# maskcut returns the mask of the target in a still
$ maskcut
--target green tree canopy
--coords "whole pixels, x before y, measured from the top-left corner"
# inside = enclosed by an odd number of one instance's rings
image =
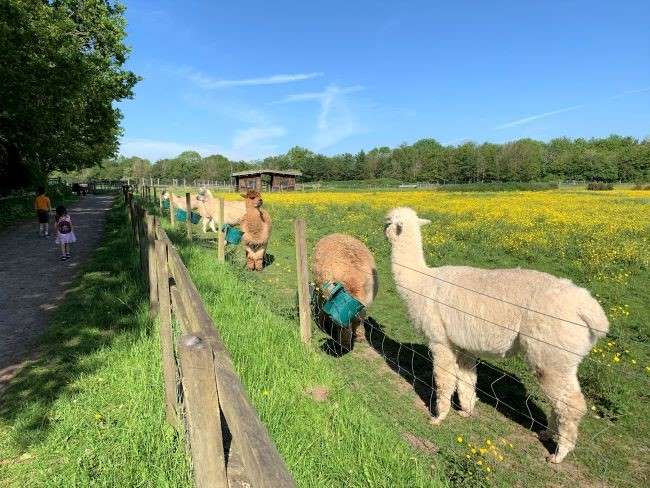
[[[12,180],[12,172],[19,171],[18,165],[28,166],[32,177],[41,179],[54,170],[66,171],[91,166],[117,153],[121,114],[113,103],[130,97],[138,77],[122,67],[129,51],[124,43],[125,31],[124,6],[109,0],[3,0],[0,6],[0,134],[0,142],[5,148],[12,148],[18,157],[0,169],[6,172],[0,179]]]

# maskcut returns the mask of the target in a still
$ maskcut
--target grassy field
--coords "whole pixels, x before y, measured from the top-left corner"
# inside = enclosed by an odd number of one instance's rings
[[[650,191],[585,192],[563,191],[495,193],[470,193],[408,192],[290,193],[265,195],[265,205],[273,216],[274,232],[269,250],[273,261],[262,274],[245,273],[242,249],[231,249],[229,268],[219,268],[212,242],[205,238],[182,250],[191,271],[210,306],[254,401],[290,467],[303,486],[331,486],[348,475],[348,486],[427,486],[422,469],[457,486],[482,483],[509,486],[587,485],[638,486],[650,477],[648,462],[650,423],[647,419],[650,374],[649,323]],[[479,367],[480,400],[477,417],[467,420],[452,414],[440,428],[428,425],[431,366],[423,339],[412,331],[389,271],[389,247],[382,234],[383,215],[391,206],[408,205],[433,222],[424,229],[425,252],[429,265],[462,264],[486,267],[523,267],[537,269],[568,278],[592,291],[608,313],[612,331],[582,364],[579,375],[589,410],[582,423],[577,448],[560,467],[545,464],[546,448],[537,440],[536,433],[550,409],[529,372],[519,358],[483,362]],[[306,218],[310,252],[318,238],[332,232],[346,232],[363,240],[375,254],[379,268],[380,292],[369,313],[374,320],[369,341],[340,358],[327,354],[327,337],[319,333],[309,355],[299,347],[296,329],[295,274],[292,219]],[[309,410],[305,392],[320,383],[331,392],[327,399]],[[355,429],[328,425],[322,420],[343,407]],[[359,418],[354,407],[362,402],[362,425],[353,424]],[[360,453],[371,444],[377,451],[368,456]],[[329,444],[334,441],[347,448],[339,450]]]
[[[160,351],[156,327],[148,318],[148,294],[144,285],[137,280],[137,259],[131,244],[123,206],[109,212],[103,244],[86,265],[63,304],[54,312],[51,325],[41,342],[39,358],[25,367],[5,390],[0,393],[0,487],[138,486],[191,486],[183,439],[165,423]]]

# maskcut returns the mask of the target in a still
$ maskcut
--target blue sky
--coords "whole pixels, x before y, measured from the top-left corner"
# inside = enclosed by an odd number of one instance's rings
[[[379,145],[395,146],[430,136],[445,144],[457,144],[466,140],[500,142],[525,137],[547,140],[557,136],[596,137],[616,133],[642,138],[650,135],[650,3],[646,0],[614,2],[581,1],[403,2],[335,1],[322,2],[288,1],[188,2],[127,0],[128,42],[133,50],[127,66],[145,79],[135,89],[135,99],[119,103],[124,115],[121,154],[158,159],[192,148],[204,155],[220,153],[236,159],[255,159],[284,152],[296,144],[327,154],[368,150]]]

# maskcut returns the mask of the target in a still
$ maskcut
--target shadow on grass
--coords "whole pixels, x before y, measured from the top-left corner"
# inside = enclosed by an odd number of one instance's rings
[[[431,414],[435,415],[435,383],[433,379],[433,365],[430,350],[426,345],[417,343],[401,343],[389,337],[380,323],[371,317],[365,320],[365,336],[369,344],[384,360],[389,367],[412,385],[416,393],[428,407]],[[478,399],[485,404],[490,405],[505,417],[538,434],[547,424],[546,414],[530,397],[525,385],[514,375],[496,366],[479,361],[477,368],[477,380],[476,391]],[[544,441],[544,446],[553,453],[556,445],[551,441]],[[451,405],[458,406],[458,395],[454,394]]]
[[[17,442],[25,449],[45,438],[49,425],[49,412],[53,403],[64,395],[75,396],[75,387],[71,384],[79,377],[96,371],[102,365],[92,357],[98,351],[110,345],[118,336],[129,335],[135,339],[142,334],[142,314],[147,302],[147,294],[143,282],[133,278],[139,274],[136,251],[131,241],[123,207],[117,206],[109,211],[102,244],[84,266],[83,272],[75,281],[75,285],[68,293],[64,301],[51,315],[49,327],[39,341],[33,360],[27,361],[25,365],[0,391],[0,420],[13,423]]]

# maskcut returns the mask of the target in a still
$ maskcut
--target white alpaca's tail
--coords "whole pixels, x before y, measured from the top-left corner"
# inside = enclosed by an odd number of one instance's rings
[[[578,313],[581,318],[589,328],[591,343],[595,344],[598,340],[606,335],[609,329],[609,322],[602,308],[598,305],[596,309],[589,310],[588,312],[582,311]]]

